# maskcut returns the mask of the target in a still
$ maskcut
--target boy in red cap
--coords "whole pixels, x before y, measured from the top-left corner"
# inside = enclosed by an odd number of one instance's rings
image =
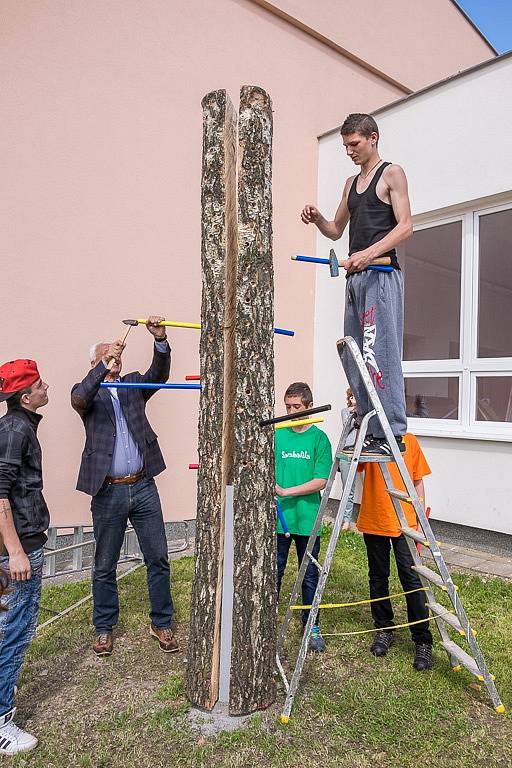
[[[49,512],[43,496],[41,448],[37,436],[37,429],[41,417],[36,411],[48,402],[47,385],[41,378],[35,362],[31,360],[14,360],[0,366],[0,401],[6,401],[8,410],[0,420],[0,543],[0,569],[4,569],[10,577],[10,588],[3,598],[3,605],[7,610],[0,612],[0,754],[13,755],[36,747],[37,739],[14,724],[13,719],[16,709],[14,705],[15,686],[27,648],[34,636],[37,623],[42,579],[43,547],[47,539],[45,532],[49,525]]]

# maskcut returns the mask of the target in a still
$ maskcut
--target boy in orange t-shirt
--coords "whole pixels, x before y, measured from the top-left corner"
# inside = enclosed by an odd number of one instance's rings
[[[372,599],[386,597],[389,593],[390,552],[393,547],[398,573],[404,592],[422,588],[420,578],[411,568],[413,561],[406,539],[400,530],[400,525],[388,493],[379,466],[373,462],[359,465],[359,471],[365,470],[364,486],[357,527],[363,534],[368,556],[370,595]],[[428,612],[424,590],[406,595],[408,622],[416,622],[425,619],[425,623],[413,624],[410,629],[416,650],[413,665],[419,671],[432,669],[432,636],[428,626]],[[370,603],[375,628],[379,629],[370,648],[371,653],[376,656],[385,656],[393,642],[393,631],[387,628],[394,626],[391,602],[387,599]],[[404,438],[406,449],[403,458],[419,497],[424,502],[424,492],[423,477],[432,473],[414,434],[407,433]],[[387,463],[394,488],[401,490],[405,488],[395,463]],[[415,528],[418,524],[413,506],[402,502],[402,507],[410,527]]]

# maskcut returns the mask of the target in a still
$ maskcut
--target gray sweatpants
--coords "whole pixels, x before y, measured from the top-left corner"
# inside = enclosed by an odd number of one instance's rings
[[[394,436],[403,436],[407,429],[404,384],[401,362],[403,338],[403,274],[399,269],[389,273],[372,270],[368,270],[348,276],[346,287],[344,327],[344,336],[353,336],[361,352],[393,432]],[[349,351],[345,348],[343,355],[343,366],[357,403],[358,420],[372,408],[357,367]],[[378,438],[385,437],[377,417],[370,419],[368,433]]]

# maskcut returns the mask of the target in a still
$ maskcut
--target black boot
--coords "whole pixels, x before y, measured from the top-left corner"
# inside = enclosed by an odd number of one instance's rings
[[[379,631],[376,636],[374,641],[370,647],[370,651],[374,656],[381,657],[385,656],[390,648],[394,641],[393,633],[390,631]]]
[[[432,646],[424,643],[416,643],[415,648],[415,655],[413,663],[414,668],[419,671],[424,671],[432,669],[433,665]]]

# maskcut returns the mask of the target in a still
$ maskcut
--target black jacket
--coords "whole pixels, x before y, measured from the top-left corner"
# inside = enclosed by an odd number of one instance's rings
[[[73,386],[71,394],[71,405],[81,416],[86,432],[86,441],[82,456],[76,489],[93,496],[100,490],[110,469],[115,443],[115,415],[108,389],[100,389],[100,385],[107,373],[105,365],[100,361],[81,382]],[[157,390],[153,389],[122,389],[117,390],[121,406],[129,429],[143,457],[145,476],[151,479],[165,469],[165,465],[155,432],[152,429],[145,413],[145,407],[148,400]],[[122,382],[152,382],[165,383],[169,377],[171,352],[160,352],[154,347],[153,359],[150,367],[145,374],[134,372],[120,378]]]
[[[49,525],[49,511],[43,496],[42,459],[41,449],[37,436],[37,428],[42,417],[20,406],[10,409],[0,420],[0,498],[8,499],[12,509],[14,524],[24,550],[27,554],[42,546],[47,540],[45,533]]]

